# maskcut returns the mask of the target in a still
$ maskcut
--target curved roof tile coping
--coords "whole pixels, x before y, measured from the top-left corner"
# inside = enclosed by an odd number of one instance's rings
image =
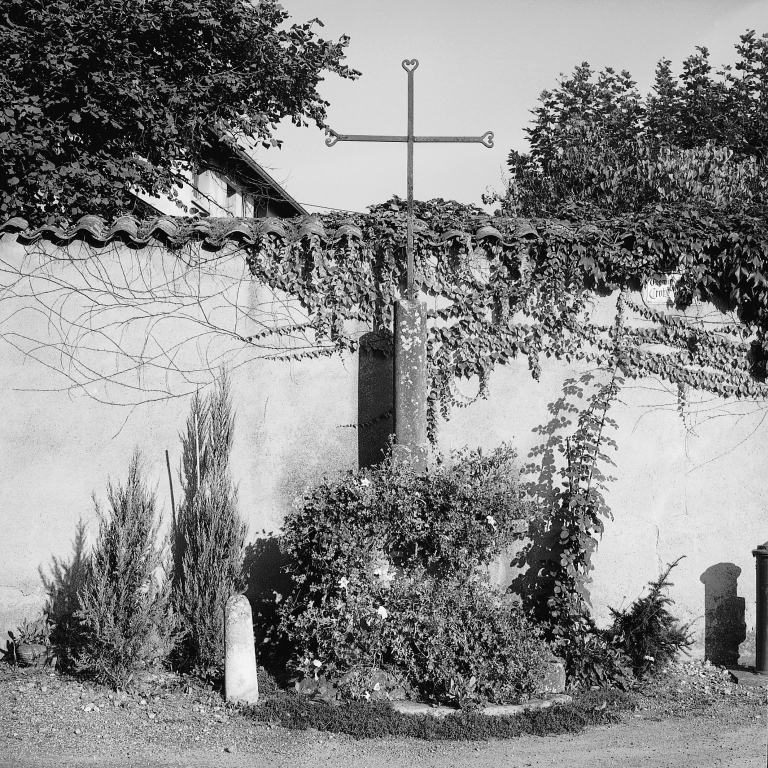
[[[363,231],[353,219],[344,220],[331,234],[327,232],[321,219],[315,215],[287,220],[273,218],[261,219],[211,218],[201,219],[164,216],[142,222],[129,215],[119,217],[109,227],[100,216],[84,216],[68,229],[46,224],[37,228],[30,228],[28,222],[20,217],[11,218],[0,225],[0,234],[16,232],[27,243],[44,238],[67,242],[80,239],[90,239],[100,244],[106,244],[115,240],[125,240],[139,246],[155,242],[179,246],[191,241],[202,241],[209,247],[220,248],[233,241],[255,243],[260,236],[266,234],[278,237],[287,242],[294,242],[314,235],[325,242],[335,242],[343,238],[363,241]],[[414,231],[429,236],[436,244],[457,238],[465,241],[474,237],[477,242],[491,238],[509,245],[515,240],[539,236],[529,221],[512,219],[492,220],[505,228],[506,236],[489,221],[474,232],[452,229],[439,234],[430,230],[424,222],[417,219],[414,224]]]

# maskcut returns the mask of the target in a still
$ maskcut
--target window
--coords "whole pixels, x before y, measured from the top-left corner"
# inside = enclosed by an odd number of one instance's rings
[[[238,192],[230,183],[225,180],[225,186],[226,194],[224,203],[224,207],[229,215],[234,216],[239,216],[242,212],[237,208],[241,207],[241,197]]]
[[[203,197],[201,190],[202,178],[203,174],[200,173],[199,170],[194,170],[192,177],[192,196],[194,200],[201,200]]]

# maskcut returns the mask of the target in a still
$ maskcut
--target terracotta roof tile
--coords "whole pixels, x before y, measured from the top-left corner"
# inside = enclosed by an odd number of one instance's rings
[[[17,233],[20,240],[30,243],[43,239],[68,242],[79,240],[90,240],[102,245],[114,241],[127,241],[137,245],[157,243],[178,247],[193,241],[201,242],[212,249],[221,248],[231,242],[254,244],[260,235],[271,234],[290,243],[308,236],[316,236],[325,242],[334,242],[342,238],[363,239],[363,231],[354,220],[345,220],[329,231],[320,217],[315,215],[284,219],[270,218],[262,219],[215,218],[195,219],[166,216],[140,221],[131,216],[120,216],[109,226],[100,216],[84,216],[69,228],[47,225],[32,229],[24,218],[14,217],[0,224],[0,233]],[[432,232],[424,222],[417,220],[414,227],[417,232],[433,236],[436,243],[455,238],[466,240],[470,235],[477,240],[488,238],[507,241],[539,236],[530,221],[507,219],[490,221],[472,232],[454,229],[441,233]]]

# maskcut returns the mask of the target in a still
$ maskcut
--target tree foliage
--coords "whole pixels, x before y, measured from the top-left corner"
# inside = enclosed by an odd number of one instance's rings
[[[713,322],[651,310],[628,301],[627,307],[652,323],[629,331],[625,373],[631,376],[656,374],[680,386],[709,390],[724,396],[753,396],[763,392],[758,384],[764,380],[768,323],[768,229],[764,223],[768,200],[766,93],[768,89],[768,37],[746,32],[737,46],[738,62],[713,72],[706,47],[686,59],[679,77],[674,79],[669,60],[658,63],[654,92],[643,98],[628,73],[607,69],[596,77],[587,64],[581,65],[552,92],[544,91],[529,132],[531,152],[509,154],[511,174],[508,189],[499,199],[504,214],[560,218],[570,231],[566,252],[556,256],[581,273],[582,286],[588,290],[637,289],[648,280],[675,272],[680,278],[675,289],[676,309],[685,310],[698,300],[712,303],[725,313],[732,312],[735,323]],[[665,345],[669,354],[659,356],[649,352],[649,345]],[[733,377],[736,368],[749,375]]]
[[[653,92],[643,98],[627,71],[619,73],[609,68],[596,75],[586,62],[579,66],[552,91],[543,92],[529,129],[530,153],[509,153],[510,181],[502,206],[509,212],[538,216],[562,216],[568,218],[603,217],[643,211],[659,204],[693,204],[720,211],[758,213],[766,204],[765,154],[768,149],[768,36],[758,37],[750,31],[741,37],[736,65],[713,72],[707,49],[702,47],[684,61],[679,78],[673,76],[669,59],[658,63]]]
[[[316,90],[325,70],[348,78],[360,74],[343,64],[346,36],[334,42],[319,38],[314,29],[319,20],[285,27],[286,13],[274,0],[253,3],[236,0],[150,0],[136,5],[119,0],[31,0],[0,0],[0,44],[5,58],[0,77],[0,216],[22,216],[35,224],[74,219],[85,214],[100,214],[108,218],[133,209],[132,189],[158,196],[172,192],[181,169],[199,166],[214,130],[230,138],[246,137],[268,146],[280,144],[271,136],[276,123],[286,116],[302,126],[310,119],[322,127],[327,104]]]
[[[530,132],[532,151],[525,159],[513,155],[513,177],[498,217],[490,218],[479,209],[441,200],[416,203],[416,277],[419,288],[436,301],[429,324],[430,426],[434,435],[437,414],[473,401],[456,390],[456,379],[477,377],[481,396],[495,366],[524,353],[535,376],[546,355],[610,362],[608,330],[586,322],[591,294],[633,288],[672,271],[682,275],[674,294],[681,310],[698,299],[714,302],[727,316],[713,319],[652,310],[628,298],[624,376],[658,375],[684,390],[688,385],[726,396],[748,397],[762,393],[768,307],[763,149],[760,93],[766,80],[766,38],[743,35],[740,64],[718,76],[706,72],[707,53],[702,51],[687,61],[679,84],[671,80],[668,63],[660,65],[655,96],[641,98],[628,74],[606,71],[595,79],[586,65],[544,98]],[[259,231],[242,221],[234,226],[255,229],[245,257],[254,280],[301,303],[300,310],[245,336],[236,327],[229,332],[238,345],[279,358],[297,358],[357,349],[361,325],[378,332],[362,342],[389,348],[394,301],[403,293],[406,207],[396,198],[350,220],[336,213],[321,218],[327,230],[339,233],[331,242],[313,220],[283,223],[284,233]],[[9,274],[15,300],[33,295],[53,315],[70,305],[57,300],[71,290],[98,299],[99,313],[58,319],[60,326],[103,338],[106,321],[115,322],[97,291],[105,287],[111,304],[121,310],[136,304],[135,286],[107,286],[90,272],[101,272],[104,258],[95,252],[69,265],[85,273],[75,281],[62,280],[59,259],[41,250],[42,269],[35,262]],[[181,253],[178,285],[160,274],[150,296],[164,297],[172,283],[171,305],[186,307],[187,264]],[[706,96],[710,128],[694,136],[686,116]],[[211,325],[208,311],[203,331],[226,335],[228,329]],[[728,120],[714,118],[715,105],[726,103]],[[175,318],[165,302],[151,317]],[[148,356],[143,345],[131,368],[147,364]],[[62,346],[65,359],[71,359],[73,346],[68,336]],[[149,363],[162,365],[168,355],[164,347]],[[193,226],[179,221],[179,238]],[[85,377],[98,369],[88,361]],[[223,231],[225,222],[209,222]]]

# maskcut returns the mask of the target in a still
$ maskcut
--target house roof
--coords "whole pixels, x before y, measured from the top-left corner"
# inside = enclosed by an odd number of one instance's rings
[[[333,242],[345,237],[360,240],[364,239],[363,231],[354,220],[347,220],[327,229],[320,217],[313,215],[300,216],[289,219],[195,218],[162,216],[142,221],[128,215],[120,217],[110,224],[98,216],[86,215],[67,228],[48,224],[33,229],[24,218],[14,217],[0,224],[0,233],[17,233],[22,241],[31,243],[42,239],[64,242],[87,240],[102,245],[115,241],[126,241],[136,245],[161,244],[178,247],[190,242],[200,242],[210,249],[218,249],[232,242],[254,244],[263,234],[270,234],[288,242],[295,242],[309,236],[316,236],[324,242]],[[439,232],[431,231],[424,222],[417,220],[414,229],[434,242],[443,242],[456,238],[466,241],[469,236],[477,241],[492,238],[509,245],[513,241],[539,236],[528,220],[516,219],[491,220],[490,218],[471,231],[455,229]]]
[[[299,215],[309,215],[309,212],[286,191],[264,168],[251,157],[241,147],[233,147],[234,154],[261,178],[268,185],[273,189],[278,197],[283,199],[293,207]]]
[[[204,154],[204,161],[199,169],[211,171],[219,175],[242,193],[252,195],[258,203],[267,203],[267,216],[288,217],[300,215],[309,215],[308,211],[297,201],[241,146],[226,140],[223,135],[215,131],[210,131],[208,149]],[[133,192],[141,201],[158,215],[170,215],[166,204],[159,204],[155,198],[143,192]],[[194,198],[191,202],[193,214],[199,213],[198,208],[205,212],[201,215],[207,216],[210,212]],[[226,207],[204,194],[216,208],[226,211]],[[194,190],[199,191],[191,179],[184,178],[183,182]]]

